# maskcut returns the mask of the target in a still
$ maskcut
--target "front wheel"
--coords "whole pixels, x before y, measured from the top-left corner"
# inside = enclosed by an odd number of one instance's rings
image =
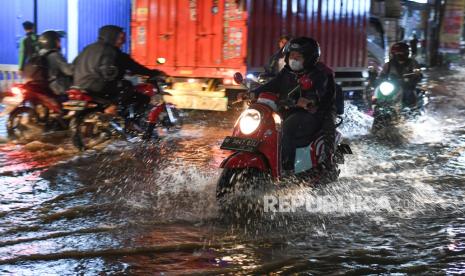
[[[16,139],[22,138],[29,139],[35,137],[43,132],[43,127],[40,123],[39,117],[35,110],[29,107],[22,106],[14,109],[10,114],[7,124],[7,131],[9,136]]]
[[[237,169],[225,168],[222,173],[218,181],[216,191],[216,197],[219,202],[223,202],[235,194],[240,193],[244,193],[257,191],[261,190],[267,186],[266,184],[270,183],[271,179],[270,174],[259,170],[255,168],[247,168]]]
[[[241,221],[249,221],[249,218],[255,217],[263,214],[264,206],[264,196],[266,191],[273,186],[272,178],[269,174],[254,168],[233,169],[225,168],[222,173],[217,185],[216,196],[219,206],[221,217],[229,219],[241,219]]]
[[[377,108],[375,108],[374,114],[374,118],[372,126],[372,131],[376,133],[378,131],[385,128],[393,126],[397,123],[399,119],[398,116],[397,112],[393,109],[389,109],[381,110]]]
[[[162,118],[161,122],[162,126],[166,128],[169,131],[177,131],[181,129],[183,125],[183,120],[182,115],[180,111],[174,107],[170,106],[172,107],[167,106],[166,109],[166,115]]]

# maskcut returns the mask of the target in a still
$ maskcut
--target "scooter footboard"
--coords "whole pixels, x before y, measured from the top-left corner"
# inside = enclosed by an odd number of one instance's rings
[[[260,170],[265,172],[269,171],[269,167],[268,163],[265,158],[260,155],[255,153],[245,152],[236,152],[223,161],[220,166],[222,168],[230,168],[234,169],[247,168],[256,168]]]

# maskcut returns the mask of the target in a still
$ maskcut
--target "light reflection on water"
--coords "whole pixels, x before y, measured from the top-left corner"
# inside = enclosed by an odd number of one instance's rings
[[[64,275],[69,274],[127,273],[140,274],[168,272],[177,273],[234,273],[238,269],[247,273],[265,274],[271,272],[305,271],[317,274],[340,273],[451,273],[463,270],[464,247],[465,241],[463,214],[464,201],[462,189],[465,165],[465,133],[460,131],[465,125],[463,118],[433,112],[406,124],[409,131],[402,133],[408,142],[399,145],[376,139],[369,134],[370,119],[348,105],[348,114],[343,130],[356,154],[347,157],[339,182],[315,189],[298,188],[276,191],[273,195],[309,195],[316,201],[330,197],[344,208],[339,210],[330,204],[320,209],[300,210],[294,213],[264,214],[257,218],[243,217],[239,221],[220,219],[215,199],[215,184],[221,171],[216,167],[227,154],[218,148],[222,138],[231,132],[231,123],[214,124],[205,117],[200,124],[187,124],[181,132],[170,136],[157,145],[143,145],[115,142],[104,150],[76,155],[69,143],[57,144],[36,141],[25,145],[2,144],[0,152],[0,202],[0,243],[17,239],[18,243],[0,248],[0,273]],[[93,252],[98,250],[169,246],[164,252],[119,255],[115,254],[77,259],[69,255],[71,251]],[[28,256],[46,253],[47,261],[29,261],[7,264],[1,262],[19,256]],[[390,208],[374,208],[385,198]],[[355,208],[361,198],[367,204],[363,210]],[[67,256],[52,258],[58,252],[68,252]],[[91,230],[86,233],[74,233],[78,229]],[[29,242],[19,242],[25,238],[37,238]],[[51,236],[58,231],[61,236]]]

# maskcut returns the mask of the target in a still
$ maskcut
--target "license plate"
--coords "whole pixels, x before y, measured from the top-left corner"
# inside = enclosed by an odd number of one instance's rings
[[[244,151],[251,152],[255,152],[259,144],[259,140],[245,138],[235,137],[227,136],[229,137],[226,137],[222,144],[220,148],[223,149],[229,150]]]

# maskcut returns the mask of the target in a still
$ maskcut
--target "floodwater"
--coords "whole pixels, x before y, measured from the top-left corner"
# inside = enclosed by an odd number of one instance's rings
[[[227,153],[218,149],[222,139],[230,133],[235,118],[218,113],[195,113],[180,133],[162,133],[164,139],[158,144],[146,144],[117,141],[92,151],[77,153],[65,138],[45,137],[32,142],[22,143],[0,139],[0,275],[82,275],[267,274],[307,273],[311,275],[324,274],[449,274],[465,272],[465,200],[464,195],[465,173],[465,95],[463,70],[437,81],[427,114],[403,124],[399,133],[385,137],[375,137],[369,134],[371,119],[351,106],[347,107],[345,123],[341,129],[354,152],[341,167],[341,176],[337,182],[314,188],[297,185],[267,194],[271,198],[306,198],[301,207],[248,217],[239,209],[235,218],[225,218],[220,212],[215,199],[215,186],[221,172],[218,166]],[[0,126],[4,126],[5,117],[0,117]],[[6,133],[0,128],[0,137]]]

